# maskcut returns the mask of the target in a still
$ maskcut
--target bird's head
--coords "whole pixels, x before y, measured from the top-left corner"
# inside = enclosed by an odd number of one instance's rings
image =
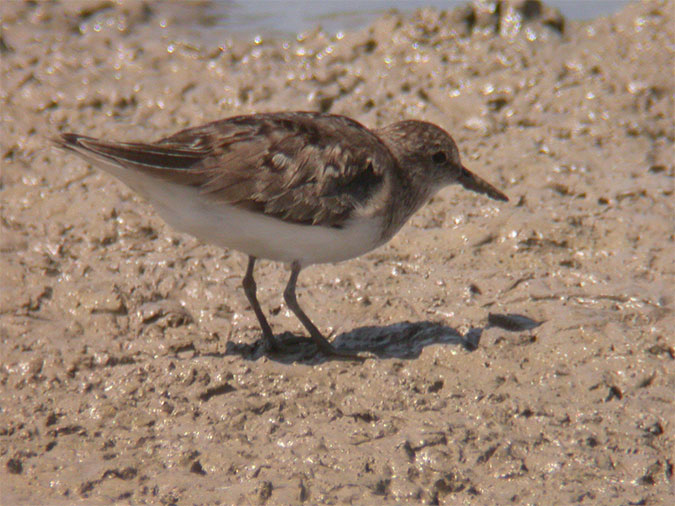
[[[418,179],[437,190],[447,185],[456,183],[471,191],[484,194],[496,200],[508,201],[508,197],[488,182],[477,176],[464,167],[461,163],[458,148],[450,135],[438,126],[427,122],[412,120],[392,124],[377,131],[378,136],[382,139],[396,158],[403,169],[412,173],[413,178]]]

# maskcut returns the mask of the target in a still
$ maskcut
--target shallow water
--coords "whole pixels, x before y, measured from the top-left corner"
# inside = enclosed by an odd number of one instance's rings
[[[285,35],[304,32],[320,26],[328,33],[360,29],[391,9],[395,9],[403,13],[411,13],[416,9],[427,7],[439,9],[450,9],[466,4],[466,0],[350,0],[338,2],[320,1],[244,1],[216,0],[212,13],[216,16],[214,30],[224,29],[239,33],[252,33],[264,35],[274,34]],[[615,13],[627,4],[629,0],[554,0],[545,3],[556,8],[569,20],[587,20],[600,16]]]

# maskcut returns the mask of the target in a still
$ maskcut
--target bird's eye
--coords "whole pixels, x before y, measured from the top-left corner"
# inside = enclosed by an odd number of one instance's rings
[[[446,162],[447,158],[445,153],[441,151],[438,151],[432,155],[432,161],[436,164],[442,164]]]

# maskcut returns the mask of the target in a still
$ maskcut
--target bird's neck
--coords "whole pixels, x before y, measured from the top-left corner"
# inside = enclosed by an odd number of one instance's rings
[[[396,189],[390,195],[387,205],[387,210],[386,215],[388,218],[386,225],[385,234],[387,238],[392,237],[408,220],[414,213],[427,203],[430,199],[438,190],[434,185],[430,185],[413,174],[406,172],[401,169],[394,172],[391,183]]]

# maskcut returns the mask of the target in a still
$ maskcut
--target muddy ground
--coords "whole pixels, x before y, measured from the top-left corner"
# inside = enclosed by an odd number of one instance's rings
[[[168,4],[94,1],[55,3],[2,1],[2,100],[0,252],[0,497],[2,504],[300,504],[672,504],[674,489],[675,372],[674,261],[674,2],[633,3],[616,15],[583,23],[572,22],[533,1],[523,11],[506,2],[494,13],[486,3],[446,13],[426,9],[408,17],[393,13],[356,33],[325,34],[317,30],[286,40],[208,38],[200,28],[201,10]],[[167,228],[144,201],[111,177],[50,146],[48,138],[63,130],[123,140],[154,140],[188,126],[236,114],[292,109],[321,110],[348,115],[374,128],[406,117],[436,122],[453,134],[467,166],[505,191],[512,201],[504,205],[453,187],[445,189],[386,246],[355,260],[303,270],[298,289],[300,303],[330,338],[378,356],[361,364],[325,359],[305,348],[285,356],[262,356],[256,346],[261,334],[240,285],[246,261],[242,254],[209,246]],[[304,333],[281,300],[288,272],[282,265],[261,262],[258,272],[259,296],[276,332]],[[486,325],[489,314],[522,314],[543,324],[528,331]],[[472,351],[461,337],[482,332],[478,348]]]

